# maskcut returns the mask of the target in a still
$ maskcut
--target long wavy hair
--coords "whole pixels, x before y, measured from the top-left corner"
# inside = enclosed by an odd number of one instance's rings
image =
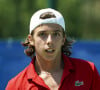
[[[63,31],[63,37],[65,38],[65,42],[63,46],[62,47],[62,53],[63,53],[68,56],[72,55],[71,54],[71,50],[70,50],[72,46],[73,40],[68,40],[66,36],[64,29]],[[35,47],[30,44],[28,37],[27,37],[25,41],[24,43],[23,41],[22,45],[25,47],[27,47],[24,51],[24,53],[28,56],[33,57],[35,53]],[[51,12],[47,12],[42,14],[41,13],[40,19],[54,18],[56,18],[56,16]],[[32,35],[34,35],[34,29],[31,34]]]

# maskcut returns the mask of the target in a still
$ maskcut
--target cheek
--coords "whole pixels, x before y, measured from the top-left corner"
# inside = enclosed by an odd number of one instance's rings
[[[64,45],[64,39],[61,39],[57,40],[59,44],[60,45],[62,45],[60,46]]]
[[[63,45],[62,40],[58,40],[60,41],[55,42],[55,47],[59,49],[61,49],[61,48]]]
[[[44,43],[43,42],[43,41],[39,39],[37,40],[36,40],[34,44],[35,44],[35,47],[40,48],[42,47]]]

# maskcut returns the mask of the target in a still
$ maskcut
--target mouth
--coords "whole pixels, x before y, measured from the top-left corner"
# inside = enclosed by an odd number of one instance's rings
[[[55,50],[53,49],[46,49],[45,51],[48,53],[54,53]]]

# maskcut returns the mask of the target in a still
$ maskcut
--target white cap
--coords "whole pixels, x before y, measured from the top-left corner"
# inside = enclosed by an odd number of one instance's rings
[[[34,14],[33,15],[31,18],[30,23],[30,33],[38,26],[42,24],[51,23],[57,24],[60,25],[65,31],[65,22],[63,17],[61,13],[53,9],[49,8],[45,9],[42,9],[38,11]],[[54,17],[52,18],[41,19],[40,17],[43,13],[47,13],[45,12],[50,12],[54,14],[55,15],[55,19]]]

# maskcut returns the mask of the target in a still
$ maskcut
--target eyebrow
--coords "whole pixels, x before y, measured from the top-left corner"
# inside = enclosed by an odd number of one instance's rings
[[[53,32],[63,32],[60,30],[56,30]]]
[[[40,31],[37,33],[45,32],[47,31],[42,30],[44,31]]]
[[[63,32],[60,30],[55,30],[52,32]],[[41,31],[39,31],[39,33],[43,32],[44,33],[48,31],[43,30]]]

